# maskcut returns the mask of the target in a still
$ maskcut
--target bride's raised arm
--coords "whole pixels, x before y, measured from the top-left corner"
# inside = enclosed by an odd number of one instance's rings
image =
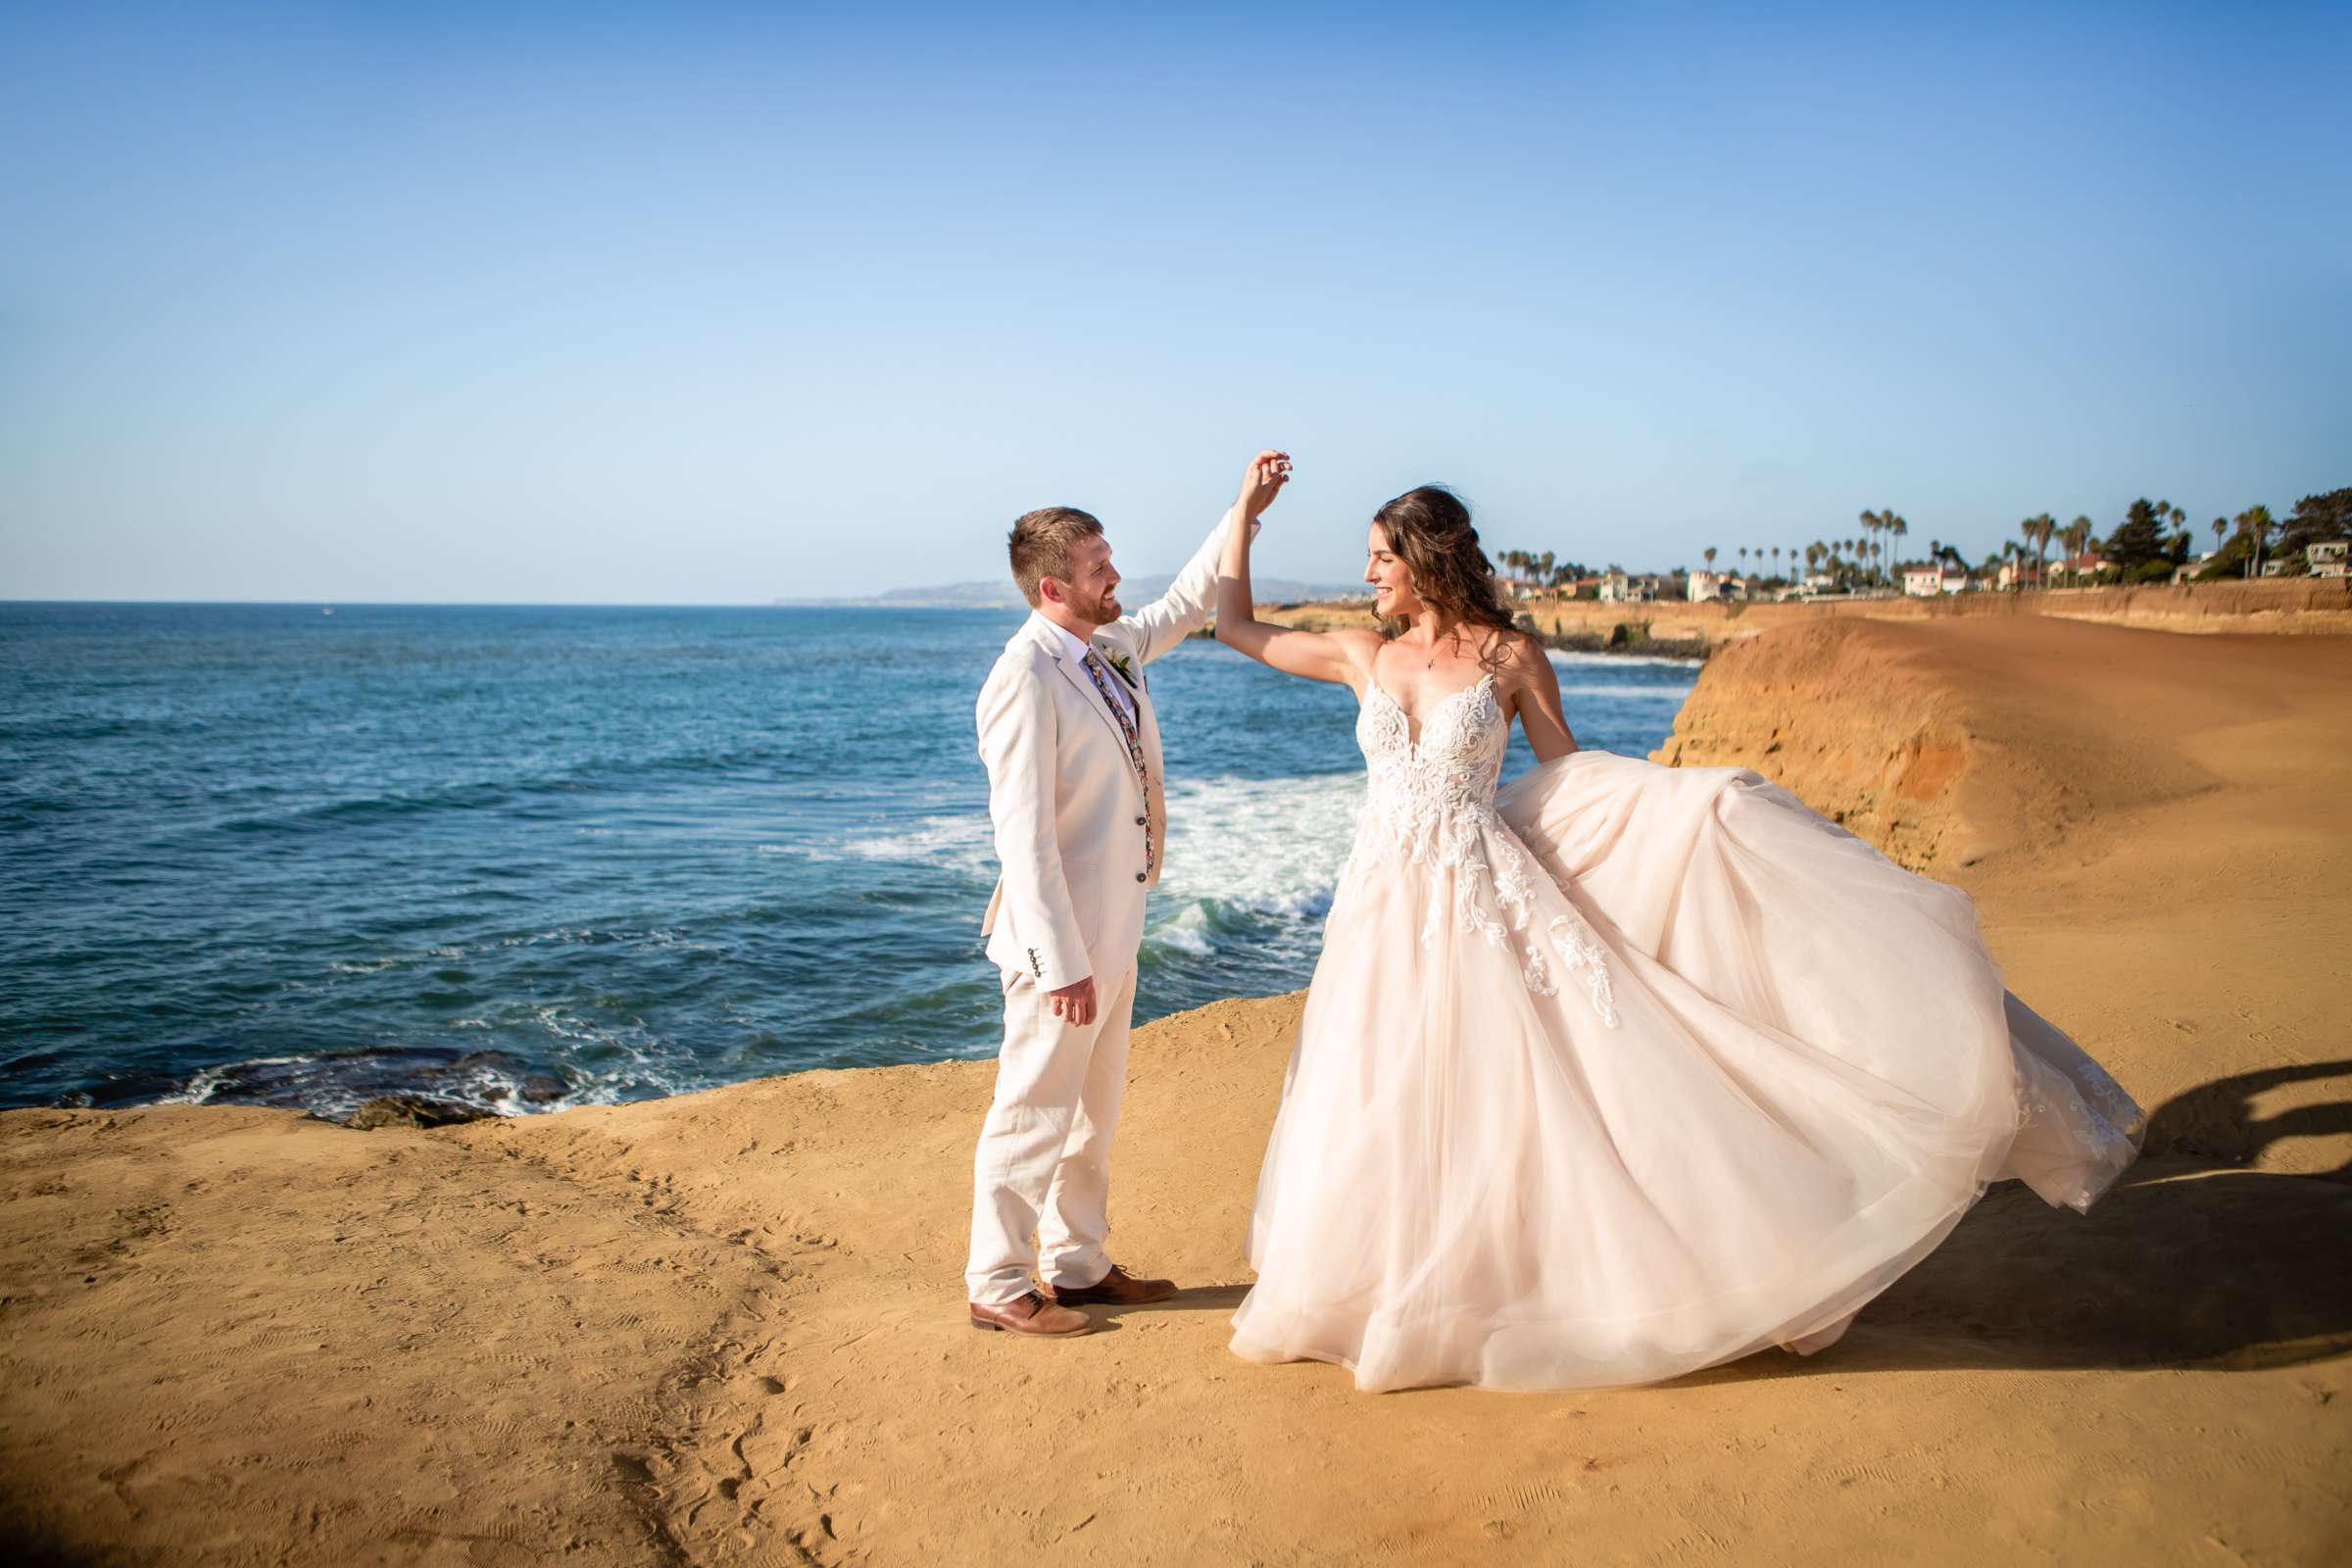
[[[1256,619],[1250,569],[1250,528],[1239,527],[1228,531],[1217,584],[1216,636],[1219,641],[1279,670],[1312,679],[1354,685],[1376,633],[1369,631],[1312,632]],[[1244,476],[1238,508],[1245,517],[1256,517],[1289,480],[1291,464],[1287,454],[1266,450],[1253,459]]]

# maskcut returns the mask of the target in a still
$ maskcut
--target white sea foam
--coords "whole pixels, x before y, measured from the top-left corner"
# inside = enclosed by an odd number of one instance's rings
[[[930,864],[976,877],[993,877],[995,869],[993,840],[989,818],[983,813],[927,816],[899,831],[847,840],[841,847],[841,855],[867,859]]]
[[[1197,957],[1208,957],[1214,951],[1206,906],[1197,902],[1184,905],[1174,917],[1154,923],[1147,934],[1147,945],[1176,950]]]
[[[307,1053],[287,1055],[260,1057],[200,1069],[180,1089],[158,1097],[157,1103],[203,1104],[233,1074],[242,1068],[269,1065],[288,1065],[316,1059]]]
[[[1571,705],[1581,700],[1606,699],[1643,701],[1680,705],[1688,695],[1687,689],[1671,686],[1618,684],[1612,686],[1580,682],[1563,683],[1562,699]]]
[[[1201,956],[1213,951],[1217,911],[1304,923],[1319,919],[1327,910],[1340,868],[1346,858],[1364,790],[1360,773],[1304,778],[1179,780],[1169,791],[1168,870],[1152,903],[1152,941]],[[927,816],[898,831],[846,840],[837,849],[812,851],[812,858],[849,858],[929,864],[991,881],[997,872],[989,820],[976,813]]]
[[[1227,778],[1181,783],[1169,795],[1170,836],[1166,870],[1155,901],[1148,938],[1155,944],[1204,957],[1214,949],[1218,914],[1250,914],[1304,931],[1325,914],[1351,841],[1364,788],[1361,774],[1265,780]]]
[[[1669,665],[1690,671],[1694,677],[1701,662],[1690,658],[1647,655],[1610,654],[1556,649],[1546,651],[1555,666],[1568,667],[1623,666],[1631,664]]]
[[[552,1007],[532,1008],[545,1029],[564,1041],[589,1043],[617,1052],[626,1061],[597,1069],[573,1059],[561,1059],[550,1069],[566,1087],[551,1096],[543,1092],[544,1079],[532,1082],[490,1059],[466,1059],[429,1070],[413,1084],[381,1071],[369,1054],[316,1053],[253,1057],[201,1069],[176,1090],[158,1097],[158,1103],[211,1104],[222,1090],[248,1090],[256,1068],[296,1069],[270,1077],[269,1103],[295,1103],[318,1116],[343,1118],[376,1096],[415,1093],[434,1100],[451,1101],[500,1115],[537,1114],[710,1088],[715,1080],[641,1044],[582,1024]],[[465,1019],[459,1025],[478,1025],[480,1020]]]

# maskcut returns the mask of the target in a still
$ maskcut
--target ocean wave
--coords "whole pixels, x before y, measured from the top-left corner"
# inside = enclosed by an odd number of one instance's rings
[[[1328,911],[1340,869],[1346,860],[1363,797],[1363,777],[1354,773],[1266,780],[1224,778],[1181,784],[1169,794],[1170,840],[1165,870],[1154,902],[1160,911],[1148,927],[1147,944],[1203,958],[1222,949],[1227,939],[1241,935],[1254,944],[1287,935],[1305,941]]]
[[[1154,950],[1172,951],[1200,958],[1210,957],[1217,950],[1212,916],[1206,904],[1195,902],[1186,905],[1172,917],[1155,923],[1148,930],[1144,945],[1147,955]]]
[[[1170,843],[1163,886],[1180,894],[1210,888],[1223,902],[1266,913],[1321,914],[1350,844],[1366,786],[1360,770],[1351,772],[1274,779],[1222,778],[1181,784],[1169,793]]]
[[[1345,859],[1363,794],[1362,775],[1351,773],[1273,779],[1221,778],[1181,781],[1168,791],[1169,841],[1164,877],[1154,902],[1171,907],[1171,920],[1196,902],[1279,919],[1318,919],[1327,911],[1340,865]],[[931,865],[983,880],[993,879],[997,868],[989,819],[982,812],[927,816],[898,831],[847,839],[837,846],[796,849],[812,859],[858,858]],[[780,854],[797,847],[761,845],[760,850]]]
[[[975,878],[992,879],[997,874],[991,822],[983,812],[926,816],[899,831],[844,840],[837,852],[809,851],[810,859],[853,858],[870,860],[928,864]]]

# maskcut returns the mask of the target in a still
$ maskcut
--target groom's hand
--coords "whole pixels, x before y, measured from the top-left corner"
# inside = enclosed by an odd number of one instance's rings
[[[1097,1003],[1094,979],[1090,977],[1049,993],[1054,1014],[1062,1017],[1074,1027],[1084,1027],[1092,1024],[1096,1018]]]
[[[1244,520],[1254,520],[1270,506],[1290,477],[1293,463],[1287,453],[1269,449],[1260,452],[1250,463],[1245,474],[1238,502]]]

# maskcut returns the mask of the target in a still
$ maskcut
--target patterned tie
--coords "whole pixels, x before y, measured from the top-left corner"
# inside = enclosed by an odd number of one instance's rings
[[[1082,658],[1081,662],[1109,710],[1125,741],[1132,764],[1148,803],[1150,796],[1150,782],[1147,764],[1141,748],[1137,717],[1119,701],[1110,684],[1110,677],[1095,651],[1090,649]],[[1148,867],[1155,861],[1155,850],[1147,824],[1145,851]]]
[[[1136,758],[1139,771],[1142,765],[1136,721],[1129,710],[1114,693],[1106,670],[1096,653],[1091,650],[1082,659],[1082,664],[1112,713]]]

